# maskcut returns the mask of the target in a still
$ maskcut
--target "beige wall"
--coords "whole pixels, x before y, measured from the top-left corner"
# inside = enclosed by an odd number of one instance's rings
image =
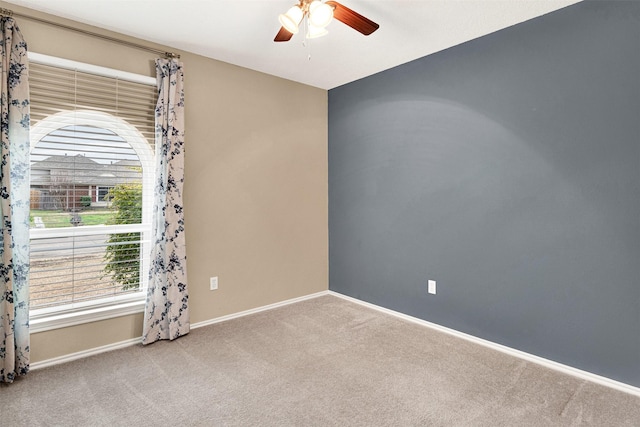
[[[199,56],[170,49],[181,54],[185,70],[186,126],[185,206],[191,319],[194,323],[328,289],[327,148],[327,92]],[[31,51],[152,76],[154,54],[17,17],[17,21]],[[142,315],[133,315],[31,335],[32,363],[141,336]],[[1,7],[101,32],[97,29],[87,27],[0,2]],[[208,290],[209,276],[219,276],[219,291]]]

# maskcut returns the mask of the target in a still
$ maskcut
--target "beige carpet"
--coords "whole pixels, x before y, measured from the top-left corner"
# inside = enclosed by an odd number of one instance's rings
[[[0,387],[0,425],[7,426],[308,426],[640,426],[640,398],[577,379],[381,313],[330,295],[199,329],[173,342],[159,342],[145,348],[136,346],[37,371],[9,386]]]

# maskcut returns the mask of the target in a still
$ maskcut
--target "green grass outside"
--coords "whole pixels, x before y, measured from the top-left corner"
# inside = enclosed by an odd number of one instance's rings
[[[62,211],[44,210],[38,210],[32,209],[30,212],[30,227],[35,228],[35,218],[40,216],[46,228],[56,228],[69,227],[73,226],[70,221],[72,217],[71,213]],[[77,212],[81,219],[81,225],[98,225],[105,224],[113,217],[113,212],[108,210],[85,210],[87,211]]]

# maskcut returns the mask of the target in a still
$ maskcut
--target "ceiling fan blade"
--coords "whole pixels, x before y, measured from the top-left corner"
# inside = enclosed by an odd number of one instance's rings
[[[282,26],[274,39],[274,42],[284,42],[288,41],[292,38],[293,34],[287,30],[283,27]]]
[[[340,21],[365,35],[369,35],[379,28],[379,24],[376,23],[354,11],[343,5],[335,1],[327,1],[326,3],[334,8],[334,18]]]

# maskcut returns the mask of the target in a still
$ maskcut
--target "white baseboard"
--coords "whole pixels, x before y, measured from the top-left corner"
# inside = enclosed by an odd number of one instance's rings
[[[41,361],[30,364],[30,370],[35,370],[95,355],[106,352],[123,348],[141,343],[142,337],[138,337],[123,341],[73,353]],[[194,329],[257,313],[288,305],[328,294],[330,291],[322,291],[317,293],[291,299],[268,305],[212,319],[191,324],[189,328]]]
[[[53,358],[33,363],[30,364],[30,370],[35,370],[72,361],[75,360],[127,347],[141,343],[142,336],[123,341],[102,346],[90,349]]]
[[[326,295],[332,295],[369,308],[448,334],[510,355],[569,375],[605,386],[640,397],[640,388],[566,365],[499,344],[433,323],[332,291],[322,291],[317,293],[295,298],[272,304],[192,324],[190,329],[194,329],[269,310]],[[67,362],[134,345],[141,343],[141,336],[127,340],[53,358],[31,364],[29,369],[34,370]]]
[[[537,356],[474,336],[430,322],[417,318],[348,296],[332,291],[328,291],[328,294],[341,298],[390,315],[451,335],[501,352],[560,372],[605,386],[640,397],[640,388],[566,365]]]
[[[322,291],[316,293],[307,295],[260,307],[212,319],[191,324],[191,329],[193,329],[218,323],[245,316],[261,312],[296,303],[329,294],[329,291]]]

